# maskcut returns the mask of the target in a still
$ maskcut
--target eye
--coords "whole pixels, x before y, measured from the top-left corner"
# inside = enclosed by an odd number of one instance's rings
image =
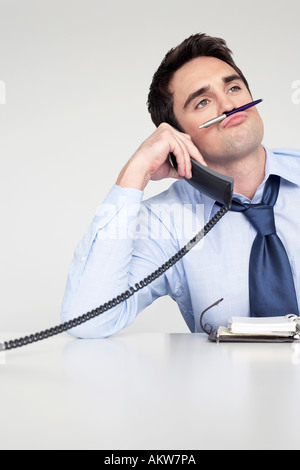
[[[236,92],[242,89],[241,88],[241,87],[237,85],[232,86],[229,90],[229,93]]]
[[[197,104],[196,109],[202,108],[206,106],[208,106],[206,105],[210,102],[209,101],[208,99],[204,99],[202,100]]]

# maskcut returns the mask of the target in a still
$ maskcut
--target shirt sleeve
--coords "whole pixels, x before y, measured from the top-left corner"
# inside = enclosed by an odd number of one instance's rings
[[[176,242],[172,237],[170,227],[165,227],[147,205],[142,205],[143,192],[134,189],[124,188],[115,185],[99,208],[95,217],[82,240],[76,248],[70,269],[61,311],[62,322],[68,321],[92,310],[110,301],[153,272],[173,255],[177,249]],[[182,279],[183,273],[178,271],[182,268],[173,266],[173,273],[171,277],[166,273],[125,301],[108,311],[69,331],[72,335],[82,338],[103,338],[114,334],[132,323],[139,312],[143,310],[159,297],[167,295],[176,290],[176,285],[182,286]]]

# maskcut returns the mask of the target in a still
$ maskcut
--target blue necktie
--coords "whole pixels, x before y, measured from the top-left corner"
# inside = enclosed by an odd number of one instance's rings
[[[290,313],[298,315],[298,307],[293,278],[289,261],[284,246],[276,233],[273,207],[276,202],[280,185],[280,177],[276,175],[271,175],[265,185],[262,203],[258,204],[246,204],[233,200],[231,210],[238,212],[242,212],[249,220],[258,233],[253,243],[250,256],[249,267],[249,285],[250,315],[254,317],[282,316]]]

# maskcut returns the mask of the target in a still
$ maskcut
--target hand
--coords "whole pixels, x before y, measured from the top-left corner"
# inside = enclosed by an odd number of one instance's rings
[[[130,187],[143,190],[150,180],[160,180],[166,178],[183,178],[181,177],[191,178],[191,164],[190,157],[207,166],[202,156],[197,148],[193,143],[190,136],[179,131],[164,122],[155,131],[149,138],[144,141],[136,152],[123,169],[116,184],[123,187]],[[178,167],[178,172],[170,165],[168,156],[171,151],[176,157]]]

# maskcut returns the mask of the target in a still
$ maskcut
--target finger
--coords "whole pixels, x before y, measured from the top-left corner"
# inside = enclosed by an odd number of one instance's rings
[[[171,178],[177,179],[179,180],[183,179],[175,169],[174,167],[170,166],[170,171],[168,177]]]
[[[182,139],[181,139],[176,135],[173,136],[175,137],[173,149],[172,151],[176,158],[177,166],[177,171],[180,177],[192,178],[191,168],[191,164],[190,155],[187,147]]]
[[[199,162],[200,163],[205,166],[207,166],[207,164],[204,159],[198,148],[196,147],[191,138],[189,135],[182,133],[177,137],[180,139],[184,142],[184,144],[187,148],[189,155]]]

